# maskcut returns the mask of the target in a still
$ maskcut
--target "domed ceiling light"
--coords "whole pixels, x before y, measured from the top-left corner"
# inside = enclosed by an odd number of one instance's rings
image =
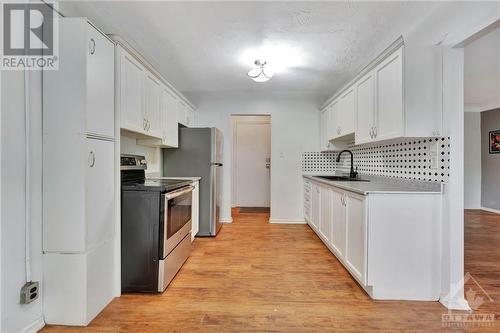
[[[266,66],[266,61],[257,60],[254,62],[256,66],[257,67],[251,70],[246,74],[250,77],[250,78],[256,82],[265,82],[272,78],[274,76],[274,72],[267,67]]]

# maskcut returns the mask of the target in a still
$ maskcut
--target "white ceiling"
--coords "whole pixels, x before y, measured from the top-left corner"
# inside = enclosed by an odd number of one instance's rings
[[[106,32],[119,34],[150,60],[155,67],[182,92],[243,91],[267,90],[278,91],[310,91],[326,97],[348,81],[378,53],[432,9],[435,3],[417,2],[295,2],[240,2],[225,2],[105,1],[61,3],[60,11],[67,16],[87,16]],[[274,65],[289,65],[286,69],[278,72],[274,78],[266,83],[255,83],[245,76],[256,57],[253,53],[260,48],[270,48],[284,55],[274,59]]]
[[[500,22],[499,20],[498,27],[465,47],[464,64],[464,89],[465,111],[483,111],[500,108]]]

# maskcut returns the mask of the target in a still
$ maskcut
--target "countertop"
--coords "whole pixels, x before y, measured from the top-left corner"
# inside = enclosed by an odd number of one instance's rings
[[[415,194],[419,193],[432,194],[441,194],[443,190],[443,183],[439,182],[420,181],[386,177],[362,175],[358,178],[370,180],[369,182],[349,181],[332,181],[320,178],[318,177],[321,175],[303,175],[304,178],[317,182],[333,186],[342,189],[364,195],[378,193],[389,193],[393,194],[398,193],[406,193]]]
[[[186,180],[197,181],[201,180],[201,177],[146,177],[149,179],[165,179],[182,180]]]

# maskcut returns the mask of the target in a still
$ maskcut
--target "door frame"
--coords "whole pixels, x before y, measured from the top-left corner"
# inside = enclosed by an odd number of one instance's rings
[[[272,144],[271,146],[272,138],[272,120],[270,114],[230,114],[231,128],[231,206],[232,208],[236,207],[237,199],[237,174],[236,170],[237,162],[237,152],[236,142],[237,126],[236,126],[238,122],[251,123],[256,123],[269,124],[271,132],[270,135],[270,140],[269,144],[270,146],[271,168],[271,172],[269,188],[269,193],[271,198],[271,190],[272,166],[273,161],[272,156]],[[271,199],[270,200],[270,206],[271,204]]]

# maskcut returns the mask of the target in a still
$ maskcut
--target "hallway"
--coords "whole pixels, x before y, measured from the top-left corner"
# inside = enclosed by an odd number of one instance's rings
[[[115,300],[86,328],[46,327],[43,332],[296,332],[329,332],[404,331],[421,332],[435,330],[442,332],[441,315],[447,311],[437,302],[423,302],[371,301],[308,226],[268,224],[269,213],[244,213],[237,209],[233,209],[234,223],[223,226],[217,238],[197,238],[193,245],[192,255],[168,288],[166,292],[160,295],[127,294]],[[498,247],[500,230],[499,215],[484,213],[467,213],[466,232],[466,268],[494,298],[499,298],[499,270],[492,271],[493,265],[487,261],[494,258],[497,265],[500,260]],[[498,311],[498,306],[494,303],[485,305],[479,310]],[[490,252],[491,256],[484,257],[484,251]],[[482,226],[487,224],[489,229],[484,230]]]

